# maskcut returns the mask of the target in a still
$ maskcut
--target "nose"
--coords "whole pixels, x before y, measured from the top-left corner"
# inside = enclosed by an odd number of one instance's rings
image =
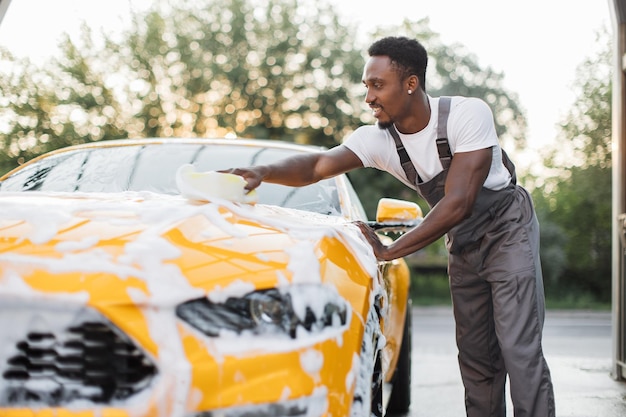
[[[375,97],[373,93],[372,94],[372,89],[367,88],[369,89],[366,90],[365,101],[367,104],[371,104],[375,101]]]

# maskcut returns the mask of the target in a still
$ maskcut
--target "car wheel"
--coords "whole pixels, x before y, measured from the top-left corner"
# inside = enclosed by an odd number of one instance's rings
[[[412,333],[411,326],[411,299],[407,303],[407,308],[402,342],[398,360],[394,374],[391,394],[388,402],[387,412],[397,414],[408,413],[411,401],[411,337]]]
[[[382,368],[380,356],[380,352],[376,353],[376,358],[372,375],[371,390],[371,416],[376,417],[383,417],[383,383]]]

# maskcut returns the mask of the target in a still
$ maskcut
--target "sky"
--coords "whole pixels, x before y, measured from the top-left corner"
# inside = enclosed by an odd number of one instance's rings
[[[531,151],[555,139],[558,132],[557,123],[564,117],[576,98],[572,88],[576,75],[576,68],[588,57],[593,57],[597,47],[596,34],[603,26],[612,31],[611,0],[526,0],[522,1],[498,0],[419,0],[410,3],[403,0],[360,0],[356,9],[350,0],[340,0],[336,2],[364,31],[371,32],[378,25],[400,24],[405,18],[416,21],[428,16],[430,29],[439,34],[445,44],[459,43],[465,45],[470,53],[475,54],[481,67],[489,67],[504,73],[504,85],[507,90],[517,93],[528,120],[527,137]]]
[[[572,88],[576,74],[576,68],[588,57],[594,56],[597,32],[604,27],[612,30],[611,12],[612,0],[528,0],[515,2],[508,0],[420,0],[409,2],[405,0],[335,0],[331,2],[345,18],[357,25],[362,33],[372,33],[377,27],[400,24],[405,18],[416,21],[428,16],[431,30],[440,34],[442,41],[447,44],[460,43],[478,58],[478,63],[483,67],[489,67],[504,74],[504,88],[519,95],[520,105],[526,112],[528,127],[527,137],[531,150],[541,147],[544,143],[553,141],[558,132],[557,125],[571,107],[575,97]],[[128,0],[109,0],[105,2],[78,0],[13,0],[0,27],[0,44],[18,52],[28,51],[28,55],[37,59],[55,52],[61,30],[73,34],[82,18],[106,20],[113,27],[120,24],[120,11],[128,7]],[[49,22],[50,16],[59,16],[59,24],[43,29]]]

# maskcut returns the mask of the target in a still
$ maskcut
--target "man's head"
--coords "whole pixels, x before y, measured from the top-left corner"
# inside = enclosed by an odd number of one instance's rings
[[[422,90],[426,92],[425,80],[428,58],[425,48],[416,40],[405,37],[385,37],[375,42],[369,47],[368,51],[369,57],[380,56],[386,56],[390,58],[392,64],[399,73],[402,80],[411,75],[417,75]]]
[[[403,37],[388,37],[379,40],[372,44],[368,50],[370,57],[366,63],[363,76],[363,82],[367,89],[366,101],[370,106],[380,128],[384,129],[395,123],[404,122],[405,128],[410,129],[419,128],[427,118],[419,118],[420,108],[427,104],[427,97],[425,91],[425,77],[427,62],[427,54],[424,48],[419,42]]]

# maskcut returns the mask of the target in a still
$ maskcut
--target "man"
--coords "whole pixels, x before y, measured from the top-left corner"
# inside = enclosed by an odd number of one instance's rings
[[[541,342],[544,314],[544,299],[538,247],[539,235],[538,224],[529,194],[515,182],[514,168],[499,145],[490,108],[481,99],[460,97],[434,98],[426,94],[425,83],[427,52],[417,41],[402,37],[388,37],[372,43],[364,70],[363,82],[367,90],[366,99],[377,121],[377,125],[359,127],[343,144],[321,153],[292,157],[271,165],[234,169],[229,172],[244,176],[251,191],[263,181],[295,186],[302,186],[365,166],[387,171],[420,193],[429,203],[431,210],[421,224],[388,245],[382,244],[375,232],[362,222],[358,224],[379,260],[390,260],[414,253],[445,235],[449,254],[449,273],[456,327],[459,365],[465,389],[466,410],[469,417],[506,416],[505,381],[509,375],[511,395],[516,417],[554,417],[555,409],[550,372],[543,356]]]

